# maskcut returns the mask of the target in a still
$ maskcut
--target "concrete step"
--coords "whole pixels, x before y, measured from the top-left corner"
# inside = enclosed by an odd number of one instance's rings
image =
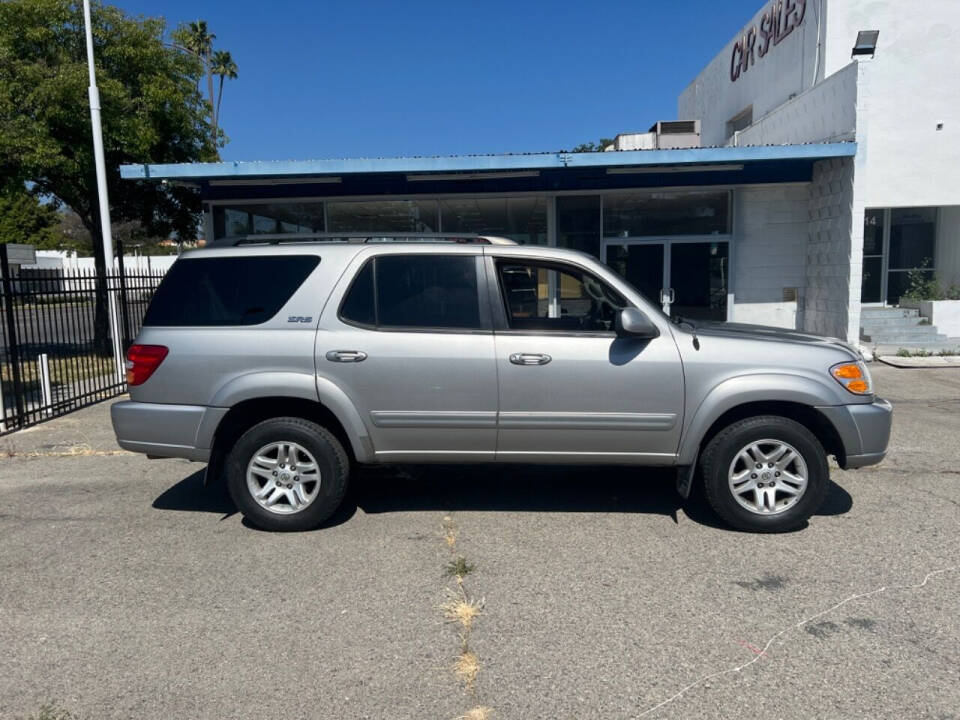
[[[904,326],[908,327],[912,326],[928,324],[928,321],[924,318],[915,316],[909,317],[879,317],[861,318],[861,327],[869,327]]]
[[[861,308],[861,322],[866,322],[868,319],[879,318],[919,317],[919,309],[903,308],[868,308]]]
[[[860,335],[919,335],[921,336],[937,334],[937,325],[912,325],[905,327],[897,325],[892,327],[868,328],[860,328]]]
[[[948,341],[948,337],[944,334],[939,334],[927,335],[898,335],[894,334],[886,335],[875,335],[861,338],[861,342],[886,345],[893,344],[908,344],[912,346],[924,346]]]

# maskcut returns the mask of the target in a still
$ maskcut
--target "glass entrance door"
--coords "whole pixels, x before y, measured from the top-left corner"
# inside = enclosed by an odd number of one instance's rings
[[[608,244],[606,263],[626,279],[635,287],[652,303],[657,304],[661,303],[661,292],[665,285],[666,243],[646,243],[642,244]]]
[[[662,304],[664,312],[675,318],[723,321],[727,319],[727,295],[729,284],[729,242],[715,241],[606,239],[605,259],[608,265],[628,280],[653,303]]]
[[[728,265],[728,242],[673,242],[670,249],[670,281],[674,296],[670,316],[696,320],[725,321],[727,317]]]

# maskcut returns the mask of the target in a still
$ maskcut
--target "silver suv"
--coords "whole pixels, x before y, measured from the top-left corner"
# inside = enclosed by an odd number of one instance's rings
[[[480,238],[402,238],[408,242],[373,242],[374,238],[273,239],[186,252],[174,265],[157,290],[126,366],[131,399],[111,407],[119,446],[155,457],[180,457],[208,463],[207,480],[225,479],[235,504],[253,524],[278,531],[318,527],[338,508],[356,464],[463,462],[621,465],[652,466],[676,467],[678,489],[684,497],[700,482],[712,507],[731,526],[750,531],[783,531],[801,527],[823,501],[829,485],[828,454],[846,469],[878,463],[884,458],[891,426],[891,404],[875,397],[869,373],[855,349],[837,340],[769,328],[720,324],[702,327],[672,321],[613,270],[582,253]]]

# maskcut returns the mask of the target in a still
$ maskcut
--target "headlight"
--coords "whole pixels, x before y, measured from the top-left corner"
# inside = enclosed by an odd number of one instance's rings
[[[859,395],[873,395],[872,381],[868,370],[862,361],[837,364],[831,367],[830,372],[833,377],[851,393]]]

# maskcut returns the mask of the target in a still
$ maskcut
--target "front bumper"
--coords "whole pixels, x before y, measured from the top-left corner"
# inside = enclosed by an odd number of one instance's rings
[[[157,457],[167,457],[184,458],[196,461],[207,461],[210,456],[212,441],[216,427],[229,409],[198,406],[122,401],[111,405],[111,419],[118,444],[124,449]]]
[[[878,398],[873,403],[824,407],[817,408],[832,422],[839,435],[844,449],[843,459],[838,457],[838,461],[843,469],[853,469],[880,463],[886,455],[892,424],[892,406],[888,401]]]

